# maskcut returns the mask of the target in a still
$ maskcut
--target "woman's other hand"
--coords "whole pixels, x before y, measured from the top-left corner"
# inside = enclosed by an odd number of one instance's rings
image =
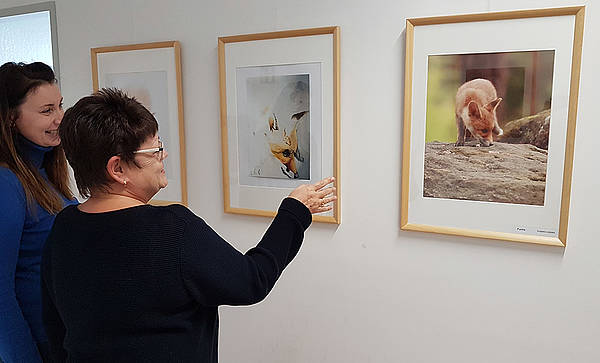
[[[305,184],[298,187],[290,193],[289,197],[296,199],[305,205],[309,209],[312,214],[326,212],[332,210],[333,206],[332,202],[338,198],[335,194],[336,188],[332,186],[324,188],[335,181],[335,177],[328,177],[314,184]]]

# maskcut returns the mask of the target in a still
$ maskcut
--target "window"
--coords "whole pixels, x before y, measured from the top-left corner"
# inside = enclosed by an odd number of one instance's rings
[[[0,65],[11,61],[29,63],[37,61],[43,62],[52,67],[58,79],[59,77],[55,6],[54,2],[42,3],[5,9],[0,9]]]

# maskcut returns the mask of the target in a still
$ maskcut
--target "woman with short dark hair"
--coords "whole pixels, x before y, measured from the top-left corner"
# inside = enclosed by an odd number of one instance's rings
[[[39,62],[28,64],[10,62],[0,66],[0,362],[41,362],[47,352],[47,338],[43,328],[41,312],[40,271],[42,248],[56,215],[66,204],[73,203],[73,196],[70,190],[66,159],[60,144],[58,128],[63,116],[62,97],[53,72],[49,66]]]
[[[311,214],[330,210],[335,199],[333,187],[327,187],[334,179],[329,178],[313,185],[300,186],[284,199],[274,220],[257,246],[242,254],[225,241],[200,218],[182,205],[152,206],[147,203],[167,182],[163,162],[168,154],[158,135],[158,125],[151,113],[135,100],[116,90],[103,90],[79,101],[67,111],[60,127],[60,134],[67,157],[73,169],[80,193],[90,198],[83,204],[66,208],[58,215],[44,251],[42,273],[44,322],[50,341],[51,352],[56,361],[65,362],[217,362],[218,305],[252,305],[265,298],[285,268],[298,252],[306,229],[312,221]]]

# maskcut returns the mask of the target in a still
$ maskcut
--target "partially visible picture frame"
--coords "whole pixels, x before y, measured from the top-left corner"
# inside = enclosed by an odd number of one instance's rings
[[[218,46],[223,174],[224,212],[229,213],[273,217],[283,198],[299,185],[317,182],[325,177],[334,176],[338,199],[334,203],[332,211],[313,216],[313,221],[337,224],[341,224],[340,187],[340,73],[339,26],[219,37]]]
[[[150,202],[157,205],[176,203],[187,205],[188,201],[187,194],[185,147],[181,68],[181,58],[180,43],[176,41],[159,42],[92,48],[91,53],[93,87],[94,91],[104,88],[117,88],[134,97],[154,115],[159,124],[159,135],[169,155],[164,161],[166,174],[168,179],[168,186],[158,192]]]
[[[583,36],[585,6],[407,19],[402,174],[401,229],[406,230],[558,246],[566,246]]]

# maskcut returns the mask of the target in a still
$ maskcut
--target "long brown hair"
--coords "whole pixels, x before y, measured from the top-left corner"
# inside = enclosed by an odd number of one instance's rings
[[[50,67],[40,62],[28,64],[10,62],[0,66],[0,165],[7,167],[18,177],[25,191],[29,211],[34,211],[35,201],[49,213],[56,214],[63,208],[63,201],[59,193],[71,200],[73,195],[69,188],[69,179],[66,159],[62,146],[55,147],[45,155],[43,162],[44,167],[51,185],[47,183],[37,169],[31,165],[28,159],[19,154],[16,146],[19,133],[14,123],[19,118],[19,108],[25,101],[28,94],[43,84],[52,84],[56,82],[55,75]]]

